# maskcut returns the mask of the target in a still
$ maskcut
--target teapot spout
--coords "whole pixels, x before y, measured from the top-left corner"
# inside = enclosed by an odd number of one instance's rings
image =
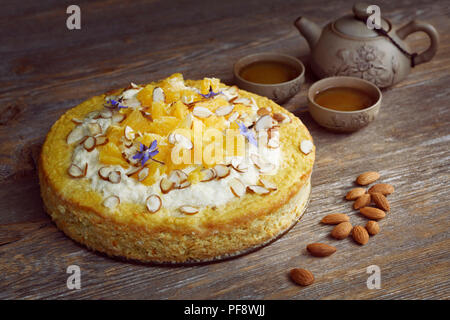
[[[300,17],[295,20],[294,25],[305,38],[307,41],[311,50],[315,47],[318,41],[321,34],[322,30],[317,24],[303,17]]]

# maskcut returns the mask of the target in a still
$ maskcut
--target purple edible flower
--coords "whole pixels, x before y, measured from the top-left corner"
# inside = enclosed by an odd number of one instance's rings
[[[120,103],[121,102],[111,99],[108,101],[112,104],[111,105],[119,109],[123,108],[127,108],[129,107],[120,104]]]
[[[202,94],[200,93],[201,96],[207,99],[211,98],[222,93],[221,91],[217,92],[218,93],[213,92],[212,87],[211,89],[211,85],[210,88],[209,93],[205,94]]]
[[[252,130],[249,130],[243,123],[235,122],[238,124],[240,131],[241,135],[245,136],[249,142],[257,147],[258,145],[257,141]]]
[[[148,160],[152,160],[159,163],[163,163],[155,159],[153,159],[154,155],[155,157],[159,152],[157,148],[157,140],[154,140],[148,147],[141,143],[140,142],[140,147],[138,152],[133,156],[133,159],[137,160],[141,160],[141,164],[143,167]]]

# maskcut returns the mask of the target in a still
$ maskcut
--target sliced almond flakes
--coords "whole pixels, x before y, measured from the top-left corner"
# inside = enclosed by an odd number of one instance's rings
[[[160,210],[161,206],[162,206],[162,202],[161,198],[157,195],[150,195],[146,200],[146,206],[149,212],[154,213]]]

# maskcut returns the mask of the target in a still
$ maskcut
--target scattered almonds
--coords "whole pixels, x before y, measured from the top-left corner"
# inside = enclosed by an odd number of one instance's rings
[[[386,211],[390,211],[390,205],[387,199],[383,194],[374,192],[375,193],[371,193],[371,197],[376,206],[382,210]]]
[[[379,224],[375,221],[372,220],[368,221],[365,227],[369,234],[371,235],[375,235],[379,233],[380,229]]]
[[[369,239],[369,235],[367,231],[364,227],[357,225],[359,226],[355,226],[352,231],[352,236],[355,241],[356,242],[361,245],[363,245],[367,243]]]
[[[360,185],[366,185],[370,184],[374,182],[380,178],[380,174],[377,172],[373,171],[369,171],[359,175],[356,180],[356,182]]]
[[[290,276],[293,281],[297,284],[303,286],[307,286],[311,285],[314,281],[314,277],[312,273],[308,270],[299,268],[295,268],[290,271]]]
[[[365,245],[369,240],[369,235],[375,235],[379,233],[380,227],[376,220],[383,219],[386,215],[385,211],[389,211],[390,207],[389,203],[385,196],[394,192],[394,186],[384,183],[380,183],[372,186],[366,193],[366,189],[360,187],[351,189],[345,196],[346,200],[355,200],[353,205],[354,209],[359,209],[360,213],[367,218],[372,219],[366,223],[365,227],[358,225],[353,228],[349,218],[346,214],[340,213],[330,214],[323,217],[321,221],[323,224],[336,225],[331,232],[332,237],[339,240],[347,238],[351,234],[355,242],[361,245]],[[336,248],[332,246],[322,243],[312,243],[307,246],[307,249],[310,254],[317,257],[326,257],[336,252]],[[308,270],[296,268],[291,270],[290,275],[293,281],[301,285],[308,285],[314,282],[314,276]],[[380,177],[379,173],[373,171],[369,171],[359,175],[355,181],[361,185],[367,185],[373,183]],[[301,151],[306,154],[312,151],[313,146],[311,141],[303,140],[300,146]],[[367,206],[373,201],[378,208]],[[247,189],[250,189],[250,185]]]
[[[361,196],[354,202],[353,207],[355,210],[359,209],[368,205],[371,203],[371,195],[369,194],[364,194]]]
[[[368,193],[380,193],[386,196],[387,195],[391,194],[394,192],[394,188],[392,185],[383,183],[379,183],[381,184],[376,184],[369,188]]]
[[[334,253],[335,253],[337,249],[333,246],[327,244],[321,243],[313,243],[308,245],[307,246],[307,251],[312,255],[316,257],[324,257],[329,256]]]
[[[350,222],[342,222],[335,226],[331,232],[331,236],[336,239],[341,240],[347,238],[350,233],[352,230],[352,226]]]
[[[362,188],[353,188],[347,193],[346,198],[348,200],[355,200],[366,193],[366,189]]]
[[[360,209],[360,213],[364,216],[369,219],[375,220],[379,220],[384,218],[385,217],[385,213],[384,211],[377,208],[371,207],[364,207]]]
[[[347,222],[351,220],[350,219],[348,216],[348,215],[341,213],[333,213],[335,214],[330,214],[322,218],[321,222],[324,224],[328,224],[333,225],[339,224],[343,222]]]

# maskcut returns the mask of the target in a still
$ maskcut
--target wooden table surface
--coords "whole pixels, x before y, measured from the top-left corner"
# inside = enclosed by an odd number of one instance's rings
[[[305,93],[314,79],[310,72],[300,93],[284,105],[307,125],[317,146],[317,156],[312,179],[313,188],[309,208],[300,223],[278,241],[251,254],[223,262],[186,267],[154,266],[117,260],[92,252],[72,241],[56,228],[42,208],[34,160],[49,128],[65,111],[90,97],[116,87],[125,87],[129,82],[146,83],[179,72],[192,79],[214,76],[232,84],[232,65],[240,57],[254,52],[277,51],[293,55],[308,63],[308,45],[291,23],[301,14],[322,25],[351,11],[352,2],[320,0],[302,1],[121,1],[115,0],[75,1],[81,8],[81,30],[69,31],[66,27],[66,8],[72,1],[10,1],[2,1],[0,19],[0,200],[0,298],[41,299],[110,299],[115,298],[184,299],[450,299],[449,183],[450,143],[450,9],[447,1],[377,1],[384,15],[397,26],[416,18],[432,23],[441,34],[440,50],[431,62],[417,66],[405,81],[383,92],[382,108],[376,121],[364,129],[352,134],[335,134],[324,130],[314,122],[307,111]],[[392,210],[380,223],[382,232],[360,247],[350,239],[336,241],[329,237],[330,227],[318,223],[325,214],[346,211],[354,224],[366,223],[343,197],[352,186],[356,175],[369,169],[381,172],[381,181],[393,184],[397,190],[389,198]],[[293,267],[307,268],[315,274],[316,283],[303,289],[289,281],[288,272]],[[310,242],[324,242],[336,245],[338,252],[327,258],[312,258],[304,250]],[[73,263],[81,268],[81,290],[68,290],[66,268]],[[377,264],[381,271],[381,289],[369,290],[366,285],[367,276],[366,267]],[[423,33],[409,36],[408,41],[417,51],[426,48],[428,41]]]

